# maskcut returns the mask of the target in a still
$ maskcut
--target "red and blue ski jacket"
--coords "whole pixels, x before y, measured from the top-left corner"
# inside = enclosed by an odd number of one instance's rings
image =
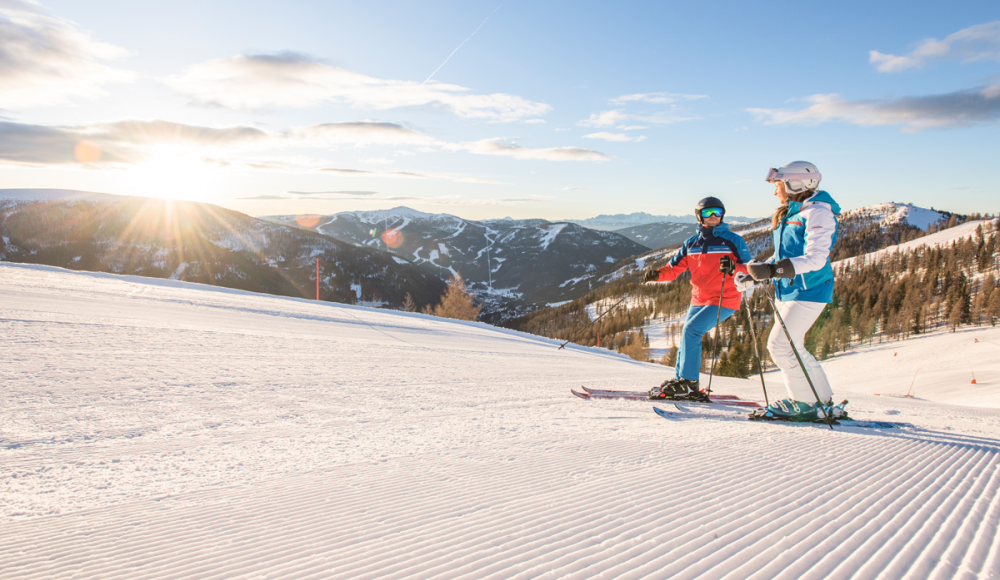
[[[719,270],[719,263],[722,256],[729,255],[736,264],[736,272],[747,274],[746,264],[752,260],[746,243],[742,237],[729,231],[727,224],[721,224],[711,229],[704,227],[700,228],[699,233],[685,240],[680,249],[664,267],[658,270],[659,274],[658,282],[672,281],[686,270],[690,270],[692,277],[692,306],[720,305],[720,288],[723,288],[722,274]],[[726,276],[721,303],[722,307],[738,311],[740,305],[740,292],[736,289],[733,276]]]

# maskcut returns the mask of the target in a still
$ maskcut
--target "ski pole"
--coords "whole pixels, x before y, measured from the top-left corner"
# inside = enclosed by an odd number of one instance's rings
[[[775,316],[780,324],[804,375],[821,408],[823,404],[806,369],[803,361],[781,316],[776,306],[775,302],[765,289],[765,295],[768,299],[773,309]],[[827,423],[831,430],[833,430],[832,417],[832,413],[827,413]]]
[[[714,374],[714,369],[718,348],[718,328],[720,320],[723,296],[725,287],[726,273],[722,270],[722,266],[720,261],[720,269],[723,273],[718,307],[717,310],[717,319],[714,332],[713,345],[713,353],[712,362],[710,370],[710,378],[707,389],[707,393],[711,395],[711,385]]]
[[[742,295],[742,301],[746,307],[752,340],[754,345],[754,353],[759,372],[766,405],[769,406],[768,398],[762,367],[762,363],[759,352],[755,331],[754,323],[749,303],[746,299],[745,293]]]
[[[594,324],[606,315],[611,312],[626,300],[631,297],[637,289],[627,293],[626,295],[609,309],[607,310],[597,318],[591,321],[590,325],[579,331],[575,335],[560,346],[558,350],[563,349],[568,343],[573,341],[585,330]],[[641,283],[639,287],[641,288]]]

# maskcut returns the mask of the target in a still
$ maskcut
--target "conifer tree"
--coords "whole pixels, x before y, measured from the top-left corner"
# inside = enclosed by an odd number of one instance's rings
[[[441,303],[434,308],[433,312],[436,316],[462,320],[476,320],[481,310],[481,306],[474,305],[473,300],[474,296],[468,292],[464,280],[457,271],[447,282],[448,286],[442,298]]]

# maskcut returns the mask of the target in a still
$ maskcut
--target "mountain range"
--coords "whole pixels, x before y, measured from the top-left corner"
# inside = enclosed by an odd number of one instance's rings
[[[0,260],[51,265],[72,269],[173,279],[281,295],[320,299],[341,302],[399,306],[409,292],[418,306],[437,301],[445,287],[444,281],[412,263],[372,248],[365,248],[297,228],[275,224],[209,204],[58,190],[32,191],[0,189]]]
[[[568,219],[563,221],[577,224],[591,229],[611,231],[618,231],[629,228],[651,224],[670,223],[697,224],[694,213],[681,215],[654,215],[643,212],[637,212],[629,214],[599,215],[595,217],[581,220]],[[739,216],[727,216],[725,219],[728,224],[735,225],[756,221],[761,218],[751,218]]]
[[[438,301],[448,277],[459,272],[484,306],[482,319],[498,323],[540,308],[579,299],[612,281],[667,259],[678,243],[696,232],[694,224],[660,223],[635,226],[616,232],[590,229],[575,223],[528,219],[467,220],[454,215],[426,213],[403,207],[376,211],[343,212],[324,216],[266,216],[260,219],[213,205],[65,190],[0,190],[0,260],[53,265],[67,268],[175,279],[275,294],[311,298],[316,296],[316,263],[319,259],[319,296],[325,300],[399,308],[408,292],[418,307]],[[841,217],[840,258],[911,239],[955,216],[906,204],[884,203],[846,212]],[[766,256],[770,250],[769,220],[732,227],[746,238],[754,256]]]
[[[444,278],[460,272],[470,289],[476,292],[488,311],[520,312],[547,304],[574,299],[589,292],[600,277],[613,270],[615,264],[624,258],[645,252],[649,248],[617,233],[590,229],[573,223],[507,219],[474,221],[447,214],[428,214],[402,206],[388,210],[345,212],[321,216],[274,215],[261,218],[275,223],[303,228],[362,247],[377,249],[412,262],[428,273]]]

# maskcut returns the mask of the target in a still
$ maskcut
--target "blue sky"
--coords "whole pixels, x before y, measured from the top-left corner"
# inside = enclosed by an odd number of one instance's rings
[[[799,159],[815,162],[824,176],[822,184],[846,209],[893,200],[960,212],[998,212],[1000,134],[1000,6],[995,2],[905,3],[634,3],[492,1],[440,2],[180,1],[157,3],[122,0],[0,0],[0,188],[54,187],[207,201],[256,215],[379,209],[400,205],[475,219],[495,217],[583,218],[609,213],[688,213],[700,197],[720,196],[733,215],[770,215],[776,202],[763,178],[768,168]]]

